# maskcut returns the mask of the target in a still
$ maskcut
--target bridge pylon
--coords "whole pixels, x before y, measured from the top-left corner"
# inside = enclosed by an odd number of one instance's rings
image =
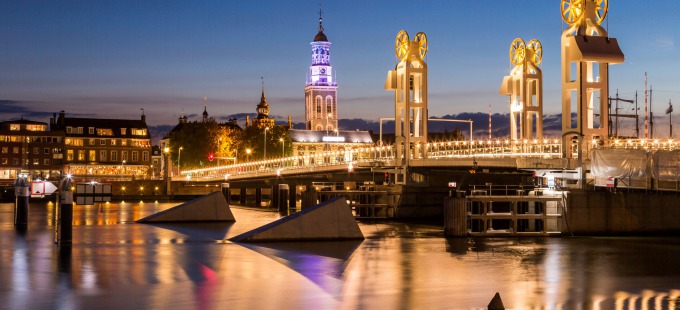
[[[515,66],[511,70],[510,75],[504,77],[500,90],[500,95],[510,95],[510,116],[511,139],[514,140],[543,139],[543,122],[542,118],[543,112],[543,99],[542,70],[537,66],[541,63],[543,52],[541,42],[533,38],[527,45],[521,38],[517,38],[511,43],[509,55],[511,63]]]
[[[570,26],[562,33],[561,44],[562,76],[562,120],[563,156],[567,158],[573,158],[576,152],[581,167],[583,152],[589,140],[597,138],[607,138],[608,130],[608,103],[609,91],[608,86],[609,64],[616,64],[624,62],[624,56],[615,38],[609,37],[607,32],[601,25],[608,13],[608,0],[561,0],[561,18]],[[572,139],[577,138],[577,143]]]
[[[395,174],[395,184],[407,184],[407,170],[411,159],[427,159],[427,131],[428,109],[427,80],[427,65],[424,60],[428,47],[426,35],[422,32],[417,33],[414,40],[410,40],[406,31],[402,30],[397,34],[395,41],[395,52],[399,61],[394,70],[388,71],[385,87],[387,91],[394,91],[395,97],[395,165],[400,172]]]

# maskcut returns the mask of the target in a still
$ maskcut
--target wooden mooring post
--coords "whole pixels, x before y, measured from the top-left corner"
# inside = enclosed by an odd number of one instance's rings
[[[466,200],[464,191],[455,191],[455,196],[445,197],[444,202],[444,226],[445,236],[450,237],[466,237],[468,232],[467,223]]]

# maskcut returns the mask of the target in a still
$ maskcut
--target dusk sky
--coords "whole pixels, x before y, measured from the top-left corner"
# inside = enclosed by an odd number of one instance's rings
[[[260,96],[260,77],[264,77],[267,97],[273,116],[284,118],[291,114],[295,122],[304,122],[304,84],[310,63],[310,43],[317,32],[319,1],[22,1],[3,1],[0,7],[0,120],[23,118],[46,122],[52,113],[64,110],[70,115],[104,118],[138,118],[143,107],[149,126],[174,125],[183,111],[191,117],[203,111],[203,96],[208,97],[208,113],[218,118],[241,113],[254,113]],[[508,97],[497,94],[502,78],[510,72],[508,50],[513,38],[538,39],[543,44],[544,114],[560,113],[560,35],[565,26],[560,16],[560,0],[420,1],[365,1],[322,1],[325,32],[331,42],[331,62],[337,75],[340,118],[360,118],[372,120],[394,116],[393,95],[383,89],[386,73],[396,65],[393,43],[397,32],[404,28],[412,37],[421,30],[428,38],[430,116],[438,116],[468,112],[487,112],[490,103],[495,113],[508,113]],[[617,38],[626,58],[624,64],[610,66],[610,96],[618,89],[621,97],[632,98],[636,89],[643,104],[644,74],[646,70],[654,90],[654,112],[663,116],[670,98],[680,113],[680,56],[675,46],[680,30],[680,0],[609,1],[609,14],[604,24],[611,37]],[[667,126],[668,118],[664,117],[656,125]]]

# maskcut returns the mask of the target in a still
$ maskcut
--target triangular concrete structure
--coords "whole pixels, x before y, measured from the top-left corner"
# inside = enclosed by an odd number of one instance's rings
[[[497,292],[494,296],[490,302],[488,306],[488,310],[505,310],[502,300],[499,293]]]
[[[340,240],[365,239],[344,197],[338,197],[293,214],[258,228],[229,239],[235,242],[263,242],[329,240]]]
[[[137,221],[139,223],[183,222],[199,222],[222,221],[236,221],[223,194],[219,190],[211,193],[149,216]]]

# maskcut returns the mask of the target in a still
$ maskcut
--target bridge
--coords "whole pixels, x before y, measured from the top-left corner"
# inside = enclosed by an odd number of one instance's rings
[[[314,173],[348,171],[371,168],[383,171],[395,169],[399,166],[395,158],[395,147],[391,145],[353,149],[342,152],[323,152],[312,155],[285,157],[227,165],[223,165],[197,169],[181,170],[178,175],[172,177],[172,181],[210,182],[249,179]],[[531,159],[547,160],[542,167],[547,163],[559,165],[555,168],[570,168],[561,166],[562,147],[559,139],[535,139],[533,140],[498,140],[446,141],[427,143],[422,146],[416,144],[417,148],[424,147],[426,152],[413,152],[409,161],[410,167],[473,167],[476,161],[479,167],[531,168],[528,164],[532,163]],[[413,154],[422,154],[416,158]]]
[[[409,165],[413,167],[473,167],[476,162],[477,167],[497,167],[521,169],[575,169],[577,162],[572,158],[565,158],[560,139],[498,140],[446,141],[428,143],[424,145],[426,157],[420,156],[416,158],[411,154]],[[394,157],[394,145],[386,145],[354,149],[343,152],[323,152],[312,155],[284,157],[227,165],[222,165],[197,169],[182,170],[176,175],[172,177],[172,181],[213,182],[316,173],[348,171],[370,168],[376,170],[387,171],[399,166]],[[667,150],[671,151],[680,149],[680,141],[669,139],[593,139],[583,154],[588,154],[594,149],[635,149],[648,151]],[[577,147],[575,143],[571,151],[575,156]]]

